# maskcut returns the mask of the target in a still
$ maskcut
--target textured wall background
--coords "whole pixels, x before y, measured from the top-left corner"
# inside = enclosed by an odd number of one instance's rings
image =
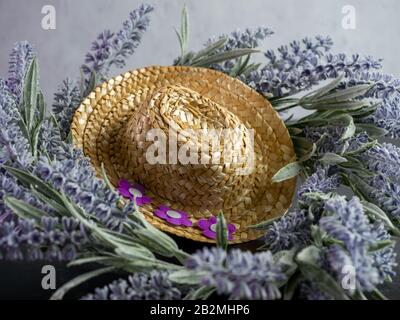
[[[191,23],[191,48],[199,48],[210,36],[229,32],[235,29],[263,25],[270,27],[275,31],[275,35],[265,42],[264,49],[274,48],[305,36],[330,35],[335,43],[335,52],[358,53],[384,58],[386,72],[400,76],[400,63],[397,58],[400,47],[398,36],[400,29],[400,21],[397,16],[400,11],[400,1],[396,0],[366,1],[358,0],[333,1],[299,0],[196,0],[147,0],[157,8],[152,15],[151,26],[136,53],[129,61],[128,69],[151,64],[169,64],[179,53],[178,45],[173,26],[179,26],[180,11],[185,2],[188,7]],[[74,77],[78,75],[78,69],[91,42],[99,32],[106,28],[118,31],[123,20],[127,18],[128,12],[139,5],[142,0],[0,0],[0,76],[7,72],[8,53],[17,40],[27,40],[34,44],[38,52],[41,71],[41,82],[46,96],[50,99],[60,81],[67,76]],[[55,5],[57,26],[56,30],[43,30],[41,26],[42,15],[41,10],[45,4]],[[356,12],[356,30],[343,30],[341,23],[343,16],[342,7],[347,4],[355,6]]]

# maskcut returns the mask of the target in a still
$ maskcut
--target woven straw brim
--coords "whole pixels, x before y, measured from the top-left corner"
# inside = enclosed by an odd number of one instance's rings
[[[71,129],[75,145],[83,149],[86,156],[90,157],[98,175],[101,176],[101,166],[102,162],[111,182],[116,186],[120,178],[126,178],[132,181],[143,183],[132,176],[132,171],[123,160],[126,156],[127,143],[121,140],[121,132],[133,115],[137,114],[144,103],[162,88],[170,86],[182,86],[192,90],[224,107],[244,124],[255,131],[256,167],[250,178],[254,181],[253,190],[249,190],[248,195],[239,204],[222,208],[227,222],[235,224],[237,229],[230,243],[239,243],[259,238],[264,232],[247,227],[284,214],[291,205],[296,183],[294,178],[280,183],[272,183],[271,178],[282,167],[295,160],[295,154],[290,136],[281,118],[265,98],[243,83],[222,73],[209,69],[177,66],[171,67],[154,66],[128,72],[109,80],[90,93],[77,110],[72,121]],[[146,192],[153,200],[150,204],[145,205],[140,208],[147,220],[161,230],[197,241],[215,242],[204,236],[196,224],[199,219],[217,215],[222,209],[204,208],[197,210],[192,206],[186,206],[170,200],[165,190],[173,189],[170,185],[177,183],[163,179],[156,170],[148,172],[154,175],[154,181],[158,181],[158,189],[151,192],[145,184]],[[173,209],[187,211],[191,217],[193,227],[174,226],[154,215],[154,211],[160,205],[165,205]],[[240,182],[236,189],[241,187]]]

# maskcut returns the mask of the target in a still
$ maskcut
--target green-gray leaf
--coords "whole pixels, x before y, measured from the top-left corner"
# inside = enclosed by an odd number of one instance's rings
[[[222,212],[220,212],[217,219],[216,232],[216,238],[217,246],[225,250],[227,249],[228,245],[228,230],[227,226],[226,221]]]
[[[228,38],[226,37],[224,37],[213,43],[207,47],[201,50],[193,57],[192,62],[193,63],[194,63],[198,61],[213,54],[220,49],[224,47],[225,43],[226,43]]]
[[[356,130],[357,132],[361,132],[365,131],[371,138],[379,138],[385,136],[388,132],[387,130],[376,126],[376,125],[371,124],[357,123],[356,126]]]
[[[173,272],[169,275],[169,279],[174,282],[180,284],[196,285],[200,283],[202,279],[206,274],[204,273],[198,272],[191,270],[186,269],[183,269]]]
[[[48,215],[47,213],[39,209],[13,197],[7,196],[6,196],[4,200],[6,206],[10,208],[13,212],[22,218],[29,219],[27,220],[32,220],[32,219],[37,222],[41,220],[41,218]]]
[[[45,118],[46,114],[46,105],[45,103],[43,94],[41,90],[40,89],[37,95],[37,107],[39,114],[39,116],[38,123],[42,123]]]
[[[302,168],[302,166],[297,162],[293,162],[288,164],[282,168],[273,176],[272,181],[275,182],[279,182],[287,180],[296,176],[301,172]]]
[[[327,154],[326,152],[320,160],[321,163],[328,165],[333,165],[345,162],[347,162],[347,159],[337,154],[328,152]]]
[[[354,135],[356,131],[356,126],[355,126],[353,118],[349,115],[348,114],[344,114],[334,118],[334,119],[332,120],[341,122],[345,124],[345,130],[342,136],[339,140],[340,142],[345,140],[353,136],[355,136]]]
[[[189,21],[188,14],[185,4],[182,10],[181,23],[181,34],[180,32],[182,43],[182,47],[183,53],[185,53],[187,48],[188,41],[189,27]]]
[[[305,100],[311,99],[316,100],[320,97],[324,95],[337,87],[340,83],[344,77],[344,75],[342,74],[335,79],[330,82],[326,85],[319,89],[304,97]]]
[[[61,204],[63,203],[60,200],[59,194],[56,190],[44,182],[40,179],[36,177],[32,174],[26,171],[19,169],[14,168],[9,166],[3,165],[2,167],[5,169],[19,180],[22,184],[33,187],[34,188],[44,194],[51,199],[55,200],[56,201]]]
[[[206,57],[191,64],[192,66],[201,67],[208,67],[213,64],[219,63],[230,60],[239,58],[240,57],[260,51],[253,49],[235,49],[230,51],[225,52],[217,53],[208,57]]]
[[[364,94],[371,88],[371,84],[360,84],[362,85],[358,85],[344,89],[338,90],[334,92],[324,96],[317,100],[315,101],[330,101],[335,102],[351,100]]]
[[[23,114],[25,115],[24,119],[27,126],[29,130],[32,128],[33,124],[34,117],[36,109],[37,100],[38,84],[38,70],[37,64],[36,57],[34,57],[31,62],[25,76],[24,82],[23,95]]]

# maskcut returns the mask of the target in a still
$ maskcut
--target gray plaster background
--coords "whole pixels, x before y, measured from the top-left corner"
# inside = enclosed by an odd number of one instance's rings
[[[264,43],[263,49],[272,48],[306,36],[330,35],[335,43],[334,52],[358,53],[384,58],[385,72],[400,76],[400,60],[398,62],[400,21],[400,0],[369,1],[365,0],[301,0],[200,0],[147,0],[157,8],[152,15],[151,25],[135,55],[129,59],[127,69],[154,64],[169,64],[179,53],[178,45],[173,26],[179,26],[180,9],[186,2],[190,15],[191,29],[190,48],[199,48],[210,36],[229,32],[236,29],[264,25],[273,29],[276,33]],[[27,40],[34,44],[38,53],[41,71],[41,81],[48,103],[59,83],[67,76],[75,77],[87,51],[98,33],[104,29],[118,30],[130,11],[143,1],[137,0],[0,0],[0,75],[4,76],[7,71],[8,54],[16,41]],[[57,30],[43,30],[41,26],[42,15],[41,8],[48,3],[56,7]],[[343,15],[341,11],[345,4],[353,5],[356,9],[357,26],[355,30],[344,30],[341,25]]]

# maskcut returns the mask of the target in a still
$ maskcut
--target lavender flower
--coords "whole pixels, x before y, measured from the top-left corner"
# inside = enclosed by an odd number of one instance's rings
[[[265,244],[271,251],[275,253],[282,250],[288,250],[294,247],[299,248],[303,247],[310,243],[311,239],[310,229],[312,222],[305,210],[295,210],[288,213],[273,223],[273,224],[267,231],[265,238]]]
[[[301,42],[297,41],[293,41],[289,46],[284,45],[279,48],[278,47],[279,57],[277,57],[276,53],[272,50],[267,51],[265,54],[269,65],[277,69],[289,71],[299,67],[300,66],[307,65],[312,58],[319,57],[323,56],[323,54],[331,49],[333,43],[330,37],[317,36],[315,39],[308,38],[304,38]]]
[[[55,161],[51,163],[46,157],[41,157],[36,165],[35,172],[40,178],[49,183],[58,190],[64,193],[73,201],[78,204],[89,214],[91,214],[99,219],[101,223],[107,227],[114,230],[121,230],[123,221],[128,213],[134,209],[129,205],[121,209],[117,205],[118,194],[110,190],[104,182],[96,177],[88,159],[83,157],[79,160],[67,159]]]
[[[12,164],[17,167],[24,168],[29,168],[33,160],[31,153],[29,149],[29,144],[27,140],[23,137],[20,134],[19,128],[14,125],[10,125],[7,127],[1,126],[0,131],[0,164],[6,164],[4,163]],[[0,118],[5,114],[0,109],[0,111]],[[2,122],[0,119],[0,124]]]
[[[10,116],[15,115],[17,110],[16,102],[15,97],[12,93],[7,85],[6,81],[4,79],[0,78],[0,107],[4,112]]]
[[[395,98],[383,99],[382,103],[378,107],[372,116],[367,117],[364,121],[368,123],[372,123],[379,127],[387,130],[389,132],[385,135],[393,139],[400,138],[400,97],[393,97]]]
[[[253,29],[247,28],[243,31],[237,30],[228,35],[221,35],[218,37],[212,37],[206,42],[205,47],[207,47],[211,45],[217,41],[223,38],[228,38],[225,44],[222,48],[218,50],[218,53],[230,51],[235,49],[248,48],[255,48],[259,46],[262,41],[273,34],[273,31],[266,27],[258,27]],[[229,60],[225,62],[220,64],[214,64],[211,66],[212,68],[228,74],[230,74],[235,65],[235,60]]]
[[[142,36],[149,24],[149,19],[148,14],[153,11],[153,7],[149,5],[143,4],[137,9],[130,12],[129,17],[123,24],[123,28],[115,34],[107,30],[101,33],[96,40],[92,44],[91,52],[86,54],[85,63],[82,67],[83,72],[89,76],[93,71],[104,77],[107,76],[109,69],[114,65],[120,68],[125,67],[125,58],[129,55],[133,54],[140,42]]]
[[[369,136],[364,132],[358,133],[358,134],[343,140],[343,136],[345,132],[346,128],[342,126],[330,125],[322,127],[305,127],[303,130],[305,137],[316,144],[317,148],[317,152],[320,154],[324,154],[328,152],[342,154],[347,151],[355,151],[361,148],[365,144],[369,142]]]
[[[8,215],[13,216],[12,212],[9,208],[5,206],[4,201],[4,196],[11,196],[18,199],[23,201],[39,209],[52,215],[54,214],[54,210],[53,210],[48,206],[44,204],[34,197],[31,192],[30,189],[26,188],[18,183],[15,177],[12,176],[2,170],[0,177],[0,213],[4,215]]]
[[[298,197],[303,198],[308,193],[312,193],[316,192],[321,193],[327,193],[331,192],[335,190],[339,187],[339,178],[337,175],[333,175],[329,176],[328,173],[329,168],[318,167],[314,173],[308,178],[304,182],[300,187],[298,193]]]
[[[373,251],[372,256],[374,260],[374,265],[377,269],[379,275],[380,283],[384,282],[384,280],[389,279],[396,276],[395,269],[397,265],[396,258],[397,256],[394,250],[394,244],[385,247],[382,249]],[[375,242],[390,240],[391,238],[383,223],[375,223],[373,227],[373,232]]]
[[[388,214],[390,218],[400,223],[400,185],[396,182],[391,181],[388,177],[379,174],[367,180],[369,187],[363,190],[371,201],[372,201]]]
[[[348,77],[354,77],[359,73],[381,68],[381,60],[376,60],[371,57],[360,58],[357,54],[350,58],[343,54],[323,54],[323,51],[328,51],[332,44],[330,38],[325,38],[317,37],[317,42],[314,44],[311,40],[303,41],[305,45],[304,49],[298,42],[291,44],[291,51],[286,45],[279,49],[280,56],[278,59],[274,51],[267,51],[266,56],[271,62],[259,71],[252,72],[248,77],[242,80],[260,92],[272,94],[275,98],[285,95],[290,95],[308,89],[317,84],[321,81],[330,78],[337,78],[339,73],[343,73]]]
[[[299,187],[298,196],[304,207],[304,209],[299,209],[289,212],[273,224],[267,231],[265,238],[265,243],[272,252],[276,252],[290,249],[294,247],[301,248],[305,246],[311,242],[311,226],[314,220],[320,217],[311,217],[308,213],[308,208],[312,202],[316,203],[315,201],[308,198],[307,194],[316,192],[321,193],[327,193],[336,189],[339,185],[339,179],[337,175],[328,176],[328,168],[318,167],[315,173],[305,180],[303,184]],[[316,205],[314,211],[321,211]]]
[[[189,269],[200,272],[205,273],[202,279],[203,284],[209,286],[214,286],[219,295],[227,295],[231,299],[279,299],[281,295],[279,288],[279,284],[286,279],[282,265],[274,261],[273,255],[269,251],[253,254],[248,251],[243,251],[234,249],[227,253],[223,249],[212,247],[214,248],[205,248],[197,252],[187,259],[185,264]]]
[[[370,142],[370,139],[367,133],[365,132],[361,132],[348,139],[345,143],[347,143],[346,150],[348,152],[355,152],[361,150],[364,146],[366,144]]]
[[[76,258],[78,249],[79,251],[87,244],[88,239],[82,226],[75,219],[65,217],[61,218],[42,217],[39,228],[30,220],[20,219],[3,222],[0,226],[0,258],[8,260],[23,260],[21,259],[34,260],[70,261]]]
[[[343,88],[350,87],[355,85],[372,83],[374,85],[366,92],[365,97],[376,98],[380,98],[387,99],[394,96],[398,96],[400,89],[400,79],[394,78],[394,76],[380,73],[376,72],[368,72],[368,70],[363,70],[351,75],[342,85]]]
[[[11,98],[10,93],[2,80],[0,80],[0,164],[9,163],[24,168],[26,168],[30,166],[32,162],[32,157],[27,139],[23,136],[18,124],[19,119],[18,119],[15,101]]]
[[[20,102],[24,79],[27,70],[34,56],[34,52],[32,47],[27,41],[17,42],[10,55],[9,68],[9,76],[7,82],[7,84],[13,94],[15,95],[17,102]]]
[[[205,47],[209,46],[219,40],[223,38],[228,38],[223,48],[221,48],[219,52],[223,52],[230,51],[234,49],[245,48],[254,48],[259,46],[261,41],[265,40],[265,39],[273,34],[273,31],[266,27],[258,27],[253,29],[247,28],[243,31],[237,30],[228,35],[220,35],[218,38],[214,37],[210,38],[205,45]]]
[[[58,89],[54,96],[54,102],[52,108],[54,114],[60,127],[61,135],[62,139],[65,139],[68,135],[70,130],[70,126],[72,119],[74,113],[78,107],[82,99],[78,84],[75,82],[67,78]]]
[[[128,280],[123,279],[119,279],[104,287],[95,289],[95,292],[82,297],[83,300],[178,300],[182,298],[182,294],[180,290],[174,286],[168,278],[168,273],[161,271],[153,271],[149,274],[143,273],[139,273],[129,276]]]
[[[371,240],[371,233],[372,235],[371,225],[367,217],[364,212],[362,205],[357,197],[353,197],[350,201],[347,201],[344,196],[336,196],[326,201],[325,205],[325,209],[330,215],[320,218],[320,227],[325,230],[330,235],[335,238],[344,242],[349,241],[355,238],[367,241],[367,242]]]
[[[380,263],[379,258],[386,255],[392,261],[388,265],[394,264],[394,256],[383,250],[378,253],[370,254],[370,249],[380,240],[387,237],[387,234],[382,233],[382,227],[378,227],[370,223],[358,198],[354,197],[349,201],[345,201],[345,197],[337,196],[327,201],[325,205],[325,209],[329,215],[321,218],[319,224],[320,228],[326,232],[331,237],[342,242],[343,246],[336,244],[329,246],[325,251],[325,257],[328,267],[338,280],[342,280],[344,267],[351,266],[355,268],[356,286],[361,290],[370,291],[374,289],[376,285],[382,282],[383,278],[386,274]],[[385,272],[392,272],[391,267]]]
[[[387,175],[385,176],[390,177],[396,177],[400,169],[400,148],[392,144],[388,143],[381,143],[383,144],[376,145],[370,148],[365,152],[361,155],[361,159],[365,161],[367,167],[371,170],[379,174]]]
[[[317,144],[317,152],[323,154],[328,152],[335,153],[341,153],[344,148],[344,144],[339,142],[344,133],[345,127],[329,125],[324,127],[305,127],[303,131],[306,138],[313,142]]]

